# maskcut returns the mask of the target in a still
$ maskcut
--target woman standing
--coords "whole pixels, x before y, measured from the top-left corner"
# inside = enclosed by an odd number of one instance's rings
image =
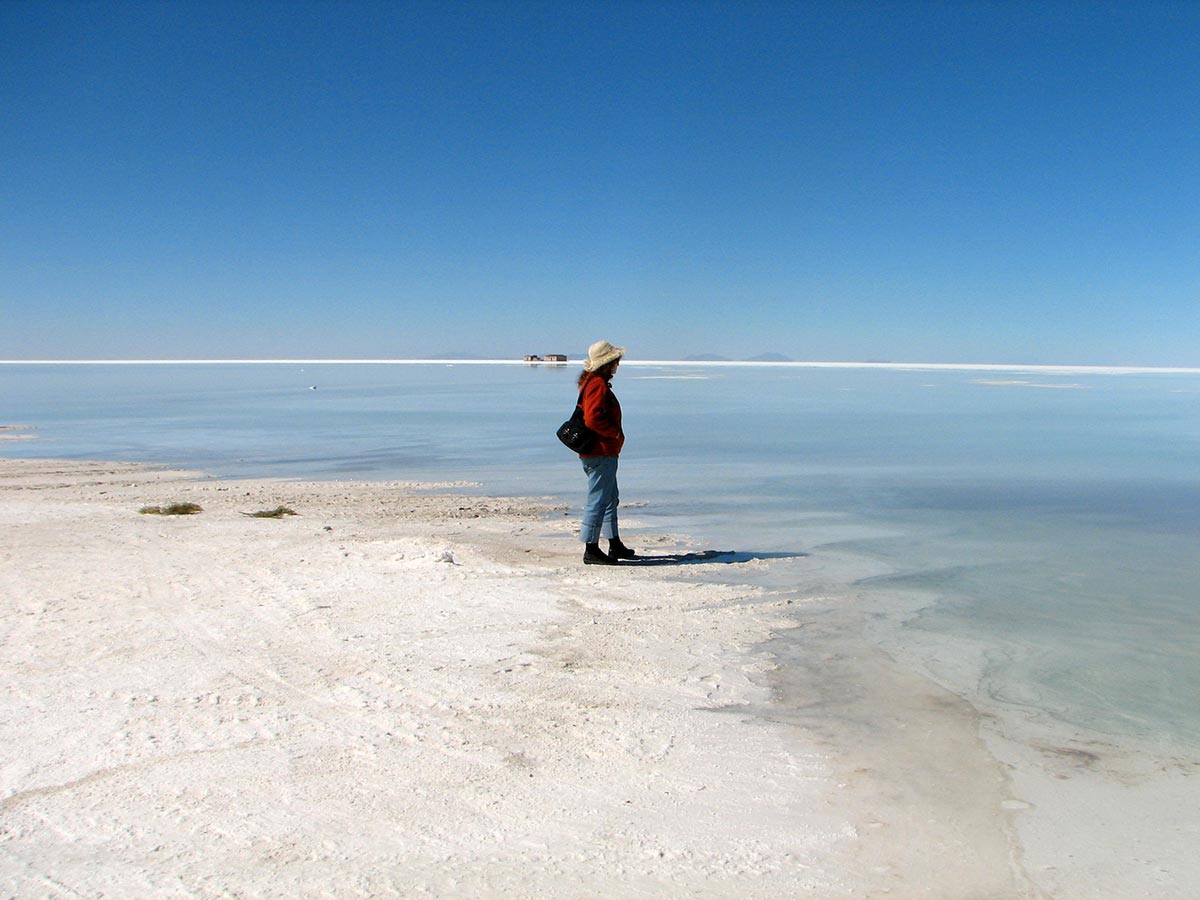
[[[619,536],[617,513],[619,498],[617,480],[618,458],[624,443],[621,408],[609,385],[620,364],[625,348],[615,347],[605,340],[591,344],[579,381],[585,425],[598,435],[592,451],[580,455],[584,471],[588,479],[588,493],[582,520],[581,539],[585,544],[584,564],[615,565],[619,559],[632,559],[637,555],[622,543]],[[602,535],[609,539],[609,552],[604,554],[598,543]]]

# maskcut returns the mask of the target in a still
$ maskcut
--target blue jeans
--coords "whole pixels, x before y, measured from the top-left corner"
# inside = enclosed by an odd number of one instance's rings
[[[617,480],[618,458],[614,456],[586,457],[581,460],[584,471],[588,478],[588,493],[583,515],[580,540],[588,544],[598,543],[602,535],[610,539],[619,539],[617,517],[619,498]]]

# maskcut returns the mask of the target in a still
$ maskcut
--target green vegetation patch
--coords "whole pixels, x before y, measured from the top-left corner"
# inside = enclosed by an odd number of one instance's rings
[[[245,515],[257,518],[270,518],[281,519],[287,516],[293,516],[298,514],[295,511],[288,507],[280,505],[271,510],[266,510],[250,513],[242,513]]]
[[[145,506],[138,511],[143,514],[156,515],[192,515],[202,511],[202,507],[194,503],[187,502],[183,503],[174,503],[167,506]]]

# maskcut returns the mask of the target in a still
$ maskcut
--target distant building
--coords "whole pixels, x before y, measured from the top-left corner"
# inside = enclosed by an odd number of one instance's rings
[[[524,355],[524,362],[539,362],[543,361],[541,356],[534,355]]]
[[[568,361],[568,357],[563,354],[547,354],[545,357],[545,361],[550,362],[562,362],[564,363]]]

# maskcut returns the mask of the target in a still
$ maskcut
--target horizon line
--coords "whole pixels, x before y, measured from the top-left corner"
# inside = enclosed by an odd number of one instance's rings
[[[993,363],[866,362],[846,361],[714,360],[624,359],[623,364],[631,366],[754,367],[795,368],[921,370],[1022,372],[1026,371],[1104,374],[1200,374],[1200,367]],[[496,359],[440,358],[425,359],[407,358],[386,359],[330,358],[296,358],[258,359],[1,359],[0,365],[301,365],[485,365],[562,366],[584,363],[584,359],[572,359],[565,361],[530,361],[508,358]]]

